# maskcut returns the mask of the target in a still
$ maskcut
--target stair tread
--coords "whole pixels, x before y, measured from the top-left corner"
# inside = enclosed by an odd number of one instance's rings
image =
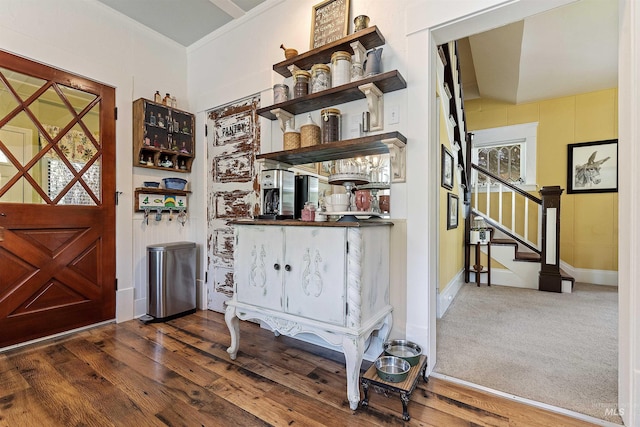
[[[507,239],[495,238],[491,240],[491,244],[504,245],[516,245],[517,247],[517,243],[516,241],[512,239]]]
[[[535,253],[527,252],[516,252],[516,256],[515,259],[519,261],[540,262],[541,258],[539,254]]]
[[[562,280],[567,280],[573,282],[571,283],[575,283],[575,278],[570,275],[562,269],[560,269],[560,273],[562,278]]]

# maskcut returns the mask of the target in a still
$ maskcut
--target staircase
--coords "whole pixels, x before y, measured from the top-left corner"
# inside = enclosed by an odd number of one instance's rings
[[[559,249],[560,233],[560,196],[563,191],[559,186],[542,187],[539,198],[521,189],[515,185],[464,159],[471,159],[472,135],[466,131],[462,87],[456,42],[451,42],[438,47],[439,62],[438,76],[442,108],[449,120],[447,131],[458,170],[459,196],[463,201],[465,222],[465,282],[473,281],[475,274],[471,268],[470,231],[473,217],[481,215],[493,230],[490,234],[492,260],[499,262],[505,269],[492,268],[492,283],[557,292],[571,292],[575,280],[560,269]]]

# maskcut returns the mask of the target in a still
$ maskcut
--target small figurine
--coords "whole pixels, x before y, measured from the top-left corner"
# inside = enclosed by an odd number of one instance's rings
[[[163,160],[160,164],[160,166],[169,168],[173,166],[173,163],[166,155]]]

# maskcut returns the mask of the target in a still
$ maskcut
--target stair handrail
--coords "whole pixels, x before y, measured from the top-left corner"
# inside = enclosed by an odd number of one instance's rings
[[[523,239],[513,233],[497,221],[494,220],[483,213],[472,208],[471,211],[474,215],[482,217],[489,226],[494,228],[508,235],[512,239],[519,243],[528,248],[532,251],[540,255],[542,251],[529,243]]]
[[[474,163],[470,163],[472,168],[473,169],[477,170],[483,174],[488,176],[494,180],[499,182],[521,195],[529,199],[539,205],[542,205],[542,199],[536,197],[525,191],[521,189],[515,185],[500,177]]]

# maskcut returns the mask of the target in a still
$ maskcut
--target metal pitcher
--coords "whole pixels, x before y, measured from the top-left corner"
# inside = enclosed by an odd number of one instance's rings
[[[369,77],[381,73],[381,62],[382,48],[375,48],[366,53],[366,58],[363,64],[364,70],[364,78]]]

